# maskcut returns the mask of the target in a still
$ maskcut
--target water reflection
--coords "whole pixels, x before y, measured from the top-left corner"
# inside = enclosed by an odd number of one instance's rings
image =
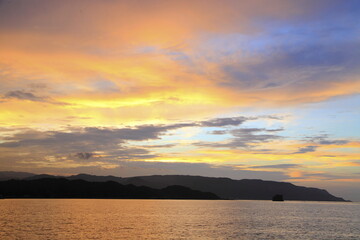
[[[282,203],[267,201],[215,201],[193,200],[104,200],[82,199],[6,199],[0,201],[0,230],[0,239],[135,239],[260,239],[357,239],[360,234],[360,205],[351,203],[286,202]]]

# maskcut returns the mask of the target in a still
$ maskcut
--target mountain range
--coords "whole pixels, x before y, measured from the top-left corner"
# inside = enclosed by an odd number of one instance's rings
[[[160,189],[156,189],[144,186],[124,185],[113,181],[99,182],[90,182],[83,180],[71,180],[64,178],[38,178],[40,179],[26,180],[12,180],[0,181],[0,193],[3,198],[77,198],[126,199],[209,199],[213,200],[220,199],[219,197],[212,193],[193,190],[189,188],[181,186],[170,186]]]
[[[181,186],[197,191],[212,193],[223,199],[238,199],[261,200],[271,200],[274,195],[279,194],[283,195],[284,200],[324,201],[346,201],[342,198],[333,196],[325,190],[321,189],[298,186],[285,182],[267,181],[256,179],[248,179],[236,180],[228,178],[221,178],[197,176],[179,175],[157,175],[149,176],[127,177],[126,178],[111,176],[100,176],[85,174],[80,174],[66,177],[62,176],[56,176],[43,174],[39,175],[28,173],[4,172],[0,172],[0,180],[21,179],[27,181],[42,179],[64,178],[68,180],[81,180],[94,183],[105,182],[114,182],[123,185],[131,185],[139,187],[147,187],[160,190],[174,185]]]

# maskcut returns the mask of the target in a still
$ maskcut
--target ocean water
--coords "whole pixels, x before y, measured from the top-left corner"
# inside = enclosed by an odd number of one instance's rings
[[[241,201],[181,200],[114,200],[70,199],[5,199],[0,201],[0,239],[22,239],[26,240],[39,239],[177,239],[272,239],[277,240],[284,239],[295,240],[299,239],[318,240],[333,240],[360,239],[360,203],[308,202]]]

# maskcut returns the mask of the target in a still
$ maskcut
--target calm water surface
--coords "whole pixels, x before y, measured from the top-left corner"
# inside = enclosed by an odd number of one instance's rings
[[[0,201],[0,239],[24,239],[28,240],[37,239],[264,239],[287,239],[291,240],[300,239],[318,240],[349,239],[360,240],[360,203],[286,202],[256,201],[217,201],[195,200],[127,200],[53,199],[5,199]]]

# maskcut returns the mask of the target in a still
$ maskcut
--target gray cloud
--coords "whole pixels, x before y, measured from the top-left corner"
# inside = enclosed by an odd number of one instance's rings
[[[202,121],[195,123],[199,126],[204,127],[223,127],[234,126],[238,126],[242,124],[247,121],[262,119],[282,120],[283,118],[282,116],[270,115],[261,115],[263,116],[251,117],[243,117],[241,116],[237,117],[221,118],[217,118],[204,121]],[[280,131],[284,129],[275,129],[273,130],[267,130],[270,131]]]
[[[234,117],[232,118],[219,118],[200,122],[200,125],[204,127],[215,127],[232,126],[237,126],[243,123],[248,120],[249,120],[249,118],[241,117]]]
[[[282,169],[297,168],[302,167],[302,165],[296,164],[277,164],[273,165],[269,165],[253,166],[248,168],[262,168],[260,169],[264,168],[277,169]]]
[[[176,146],[176,144],[159,144],[157,145],[142,145],[142,147],[147,148],[170,148]]]
[[[86,159],[86,160],[92,157],[93,155],[94,157],[94,153],[84,152],[79,152],[81,153],[77,153],[76,152],[75,157],[78,157],[80,159]]]
[[[324,145],[343,145],[348,143],[350,141],[346,140],[321,140],[320,139],[319,144]]]
[[[229,132],[225,130],[215,130],[208,133],[211,133],[209,134],[219,135],[223,135]]]
[[[171,134],[171,130],[187,127],[199,127],[199,128],[212,126],[221,127],[235,126],[249,120],[258,119],[256,118],[235,117],[233,118],[220,118],[184,123],[178,123],[166,125],[141,125],[134,127],[111,128],[89,127],[82,128],[76,127],[70,127],[64,130],[50,131],[42,131],[24,128],[20,129],[10,129],[6,128],[0,130],[7,133],[0,137],[0,146],[3,156],[12,161],[1,159],[2,163],[15,164],[16,162],[20,165],[54,165],[63,166],[65,161],[73,167],[78,165],[89,166],[95,165],[101,162],[115,165],[122,161],[140,161],[146,159],[151,159],[161,156],[156,148],[170,148],[177,145],[173,143],[165,144],[150,144],[147,141],[157,140],[164,136]],[[234,137],[228,144],[220,143],[220,147],[229,147],[233,148],[242,147],[249,147],[250,143],[264,142],[279,138],[280,137],[271,133],[278,132],[270,129],[257,128],[245,129],[234,129],[230,128],[225,130]],[[142,145],[132,145],[132,141],[145,143]],[[16,153],[22,152],[21,157]]]
[[[293,153],[294,154],[298,154],[310,152],[314,152],[319,146],[317,145],[343,145],[348,143],[349,142],[348,140],[330,139],[328,134],[324,134],[317,136],[305,137],[304,141],[308,143],[309,144],[315,144],[300,148],[299,149],[298,151]]]
[[[272,115],[263,115],[256,117],[258,118],[262,118],[276,120],[282,120],[287,116]]]
[[[181,123],[166,125],[142,125],[135,127],[113,128],[99,128],[95,127],[79,128],[72,128],[62,131],[48,131],[44,132],[35,130],[27,129],[10,136],[6,136],[2,138],[3,142],[0,147],[14,148],[21,147],[40,146],[50,148],[58,148],[58,146],[66,146],[66,148],[62,147],[58,150],[84,153],[82,152],[92,152],[96,150],[106,149],[119,148],[119,144],[122,144],[128,141],[141,141],[158,139],[169,131],[180,128],[187,127],[221,126],[236,125],[240,124],[247,119],[243,117],[236,117],[232,118],[223,118],[211,119],[206,121],[185,123]],[[28,97],[34,96],[30,94],[31,95],[24,95]],[[34,99],[41,100],[35,97]],[[170,147],[168,145],[163,147]]]
[[[299,154],[311,152],[317,151],[316,150],[318,146],[307,146],[305,147],[299,148],[298,151],[293,153],[294,154]]]
[[[133,147],[128,142],[135,141],[139,142],[159,139],[169,131],[178,128],[193,126],[198,126],[198,123],[178,123],[180,124],[162,125],[142,125],[135,127],[111,128],[98,128],[94,127],[82,128],[69,128],[62,131],[40,131],[29,129],[24,129],[20,131],[15,131],[14,134],[5,134],[1,139],[0,147],[3,152],[7,151],[12,158],[21,159],[22,162],[26,161],[35,161],[41,163],[46,163],[48,157],[52,157],[58,161],[63,161],[62,157],[67,158],[72,161],[78,162],[81,166],[84,162],[79,160],[87,160],[86,163],[102,161],[138,160],[154,158],[158,156],[151,148],[168,147],[174,146],[173,144],[163,145],[143,146]],[[16,153],[21,151],[27,159],[19,158]],[[92,157],[96,155],[96,159]]]
[[[41,102],[45,102],[47,101],[46,98],[37,96],[36,97],[33,93],[21,91],[19,90],[15,90],[17,91],[10,91],[5,94],[4,93],[4,98],[14,98],[22,100],[27,100]]]
[[[284,130],[284,128],[280,128],[276,129],[266,129],[267,132],[280,132]]]
[[[89,128],[73,129],[69,132],[57,131],[39,132],[41,131],[29,131],[13,135],[14,136],[2,138],[7,142],[0,144],[0,147],[8,147],[31,146],[35,145],[42,146],[57,146],[65,145],[72,149],[77,149],[82,145],[85,149],[94,148],[107,148],[107,146],[113,147],[126,141],[141,141],[153,139],[157,139],[168,130],[179,128],[185,125],[177,124],[179,125],[160,126],[148,125],[131,128],[122,128],[118,129],[104,128],[97,128],[93,127]]]
[[[55,101],[52,99],[48,97],[44,97],[38,96],[30,92],[23,91],[19,90],[14,90],[16,91],[10,91],[4,94],[2,98],[4,102],[5,101],[11,99],[28,100],[26,101],[40,102],[58,105],[68,105],[67,103]]]
[[[219,143],[215,143],[205,142],[195,143],[195,145],[200,146],[208,147],[231,148],[247,148],[251,147],[252,144],[257,143],[263,143],[282,138],[281,136],[273,134],[260,134],[263,132],[273,132],[275,131],[270,129],[270,130],[263,128],[242,128],[238,129],[235,129],[227,131],[227,132],[231,134],[235,138],[230,139],[230,141],[223,143],[224,142]],[[276,131],[281,131],[280,129],[276,129]],[[218,132],[221,133],[223,132]]]
[[[314,143],[322,145],[343,145],[348,143],[349,142],[348,140],[338,139],[329,139],[329,135],[327,134],[320,134],[322,135],[315,136],[305,137],[305,141]]]
[[[108,150],[107,153],[112,159],[121,160],[130,160],[149,159],[154,158],[158,156],[158,155],[153,153],[147,149],[142,147],[130,147],[122,146],[117,149]]]

